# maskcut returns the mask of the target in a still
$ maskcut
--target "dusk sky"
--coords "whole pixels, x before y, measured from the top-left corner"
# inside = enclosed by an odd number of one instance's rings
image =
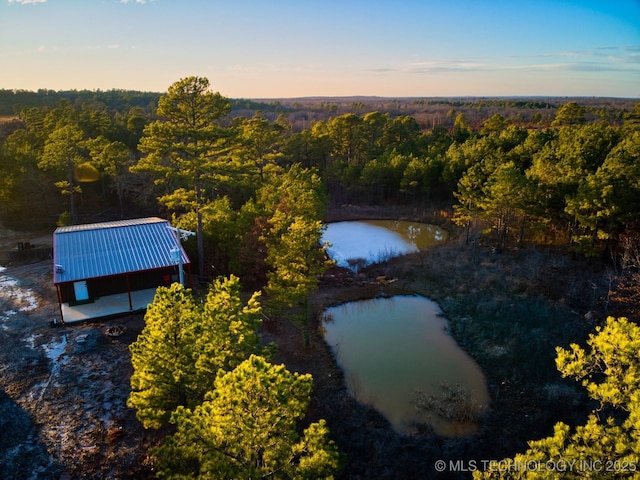
[[[172,82],[191,75],[208,77],[213,90],[232,98],[267,98],[368,95],[393,97],[474,96],[579,96],[640,97],[640,0],[561,1],[493,0],[393,0],[281,0],[0,0],[0,89],[126,89],[164,92]]]

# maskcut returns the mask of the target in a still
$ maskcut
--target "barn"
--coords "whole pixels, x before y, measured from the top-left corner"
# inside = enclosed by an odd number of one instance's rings
[[[168,221],[155,217],[60,227],[53,234],[54,283],[56,287],[62,322],[69,323],[122,314],[143,310],[152,302],[157,287],[178,281],[180,263],[189,271],[190,262],[180,242],[179,237]]]

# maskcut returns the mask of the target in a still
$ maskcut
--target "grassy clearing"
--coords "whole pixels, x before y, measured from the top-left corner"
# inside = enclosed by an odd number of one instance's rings
[[[450,324],[451,332],[461,346],[478,361],[486,375],[492,398],[492,408],[485,420],[484,434],[499,439],[499,443],[508,447],[499,448],[485,447],[495,454],[508,453],[529,440],[549,434],[554,423],[561,420],[570,424],[579,419],[590,406],[582,392],[570,381],[561,378],[555,367],[555,347],[584,342],[587,335],[602,318],[596,314],[606,293],[606,283],[598,272],[570,256],[534,249],[516,250],[495,254],[488,248],[472,247],[453,241],[429,251],[391,260],[376,272],[400,279],[397,288],[422,294],[438,302]]]

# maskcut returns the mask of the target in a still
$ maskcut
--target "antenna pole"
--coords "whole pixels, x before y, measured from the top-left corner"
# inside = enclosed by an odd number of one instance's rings
[[[178,265],[179,279],[180,284],[184,287],[185,285],[184,279],[183,262],[181,243],[181,238],[191,235],[195,235],[195,233],[190,231],[180,229],[175,227],[167,226],[170,230],[173,230],[176,234],[176,249],[171,252],[175,252],[176,260]]]
[[[178,254],[178,260],[179,280],[180,284],[184,287],[185,287],[184,276],[183,266],[183,262],[180,239],[181,237],[179,228],[176,229],[176,233],[178,244],[179,251]]]

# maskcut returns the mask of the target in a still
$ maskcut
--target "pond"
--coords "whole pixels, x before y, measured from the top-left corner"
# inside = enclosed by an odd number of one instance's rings
[[[424,223],[395,220],[368,220],[366,221],[348,221],[331,223],[327,224],[322,238],[322,242],[328,242],[330,246],[327,251],[329,257],[336,261],[338,266],[354,268],[359,258],[361,266],[384,261],[392,257],[426,249],[446,239],[448,232],[436,226]]]
[[[454,437],[473,433],[477,428],[478,421],[488,406],[489,396],[483,373],[474,360],[461,349],[447,331],[448,322],[442,317],[440,308],[436,303],[424,297],[411,295],[400,295],[391,297],[352,302],[329,308],[322,314],[325,339],[333,352],[337,363],[343,370],[346,384],[352,396],[362,403],[371,405],[388,419],[396,431],[405,434],[414,433],[416,424],[429,424],[438,435]]]

